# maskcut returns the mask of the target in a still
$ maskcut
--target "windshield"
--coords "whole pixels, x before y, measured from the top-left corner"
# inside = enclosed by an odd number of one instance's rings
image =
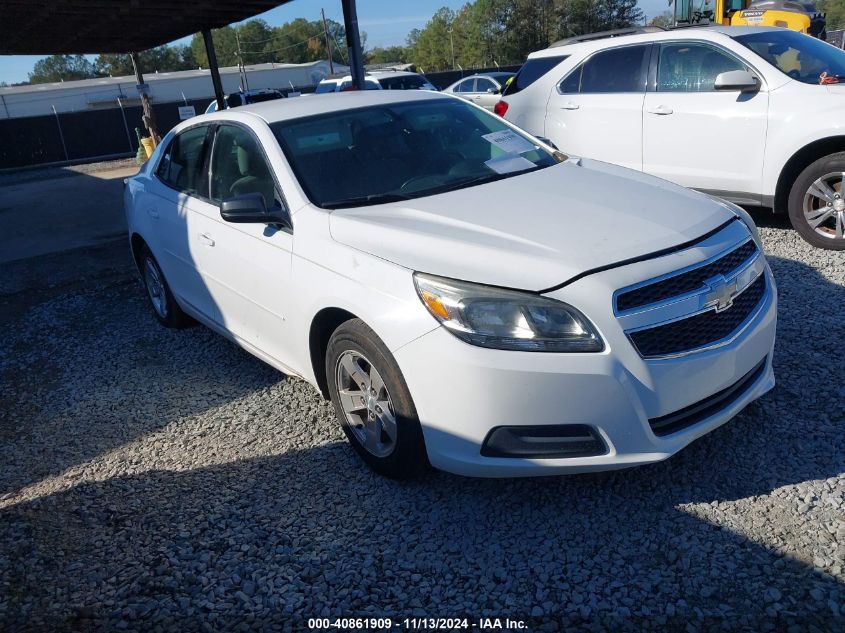
[[[809,84],[845,83],[845,52],[815,38],[794,31],[784,30],[766,31],[745,35],[735,36],[736,40],[757,54],[791,78]]]
[[[274,123],[271,127],[300,183],[311,201],[322,208],[362,206],[425,196],[504,178],[556,164],[555,158],[524,135],[515,131],[495,116],[458,99],[437,99],[374,106],[330,113]]]

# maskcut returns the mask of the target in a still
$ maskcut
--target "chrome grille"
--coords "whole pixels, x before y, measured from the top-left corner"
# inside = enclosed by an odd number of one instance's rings
[[[750,240],[712,262],[677,275],[640,286],[636,288],[618,293],[616,300],[616,308],[619,313],[657,303],[692,292],[703,289],[706,281],[718,275],[727,276],[740,267],[758,252],[757,245]]]
[[[728,337],[742,325],[760,303],[765,293],[766,287],[765,275],[760,275],[754,282],[735,298],[732,305],[721,312],[709,310],[693,316],[650,328],[629,333],[629,337],[641,356],[648,358],[672,355],[704,347]]]

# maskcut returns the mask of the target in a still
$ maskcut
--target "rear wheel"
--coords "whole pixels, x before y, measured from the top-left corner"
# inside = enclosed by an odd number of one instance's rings
[[[171,328],[181,328],[193,324],[193,319],[184,313],[175,300],[157,261],[148,248],[144,246],[140,258],[140,270],[151,308],[158,321],[165,326]]]
[[[412,477],[423,471],[428,464],[421,428],[412,399],[396,361],[374,332],[358,318],[343,323],[333,334],[329,342],[326,357],[326,372],[329,390],[336,414],[348,439],[359,456],[375,471],[390,478],[403,479]]]
[[[809,165],[797,178],[790,192],[788,204],[789,217],[792,225],[807,242],[817,247],[834,250],[845,250],[845,151],[822,158]]]

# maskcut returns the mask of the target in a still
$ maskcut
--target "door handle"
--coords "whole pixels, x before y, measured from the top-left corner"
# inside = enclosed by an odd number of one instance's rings
[[[159,213],[157,209],[153,208],[148,208],[147,212],[150,217],[154,219],[158,219],[159,217]]]
[[[214,240],[209,233],[203,233],[199,235],[199,241],[203,244],[207,246],[212,247],[216,244]]]
[[[652,114],[659,115],[670,115],[673,113],[673,109],[662,105],[652,108],[648,109],[647,112]]]
[[[579,104],[570,101],[560,106],[561,109],[568,110],[576,110],[580,108]]]

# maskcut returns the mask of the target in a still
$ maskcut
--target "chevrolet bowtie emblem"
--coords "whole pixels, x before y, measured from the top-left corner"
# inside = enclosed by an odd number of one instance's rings
[[[721,312],[731,307],[738,290],[736,280],[729,282],[723,277],[719,277],[705,282],[709,289],[705,296],[705,307],[715,306],[716,312]]]

